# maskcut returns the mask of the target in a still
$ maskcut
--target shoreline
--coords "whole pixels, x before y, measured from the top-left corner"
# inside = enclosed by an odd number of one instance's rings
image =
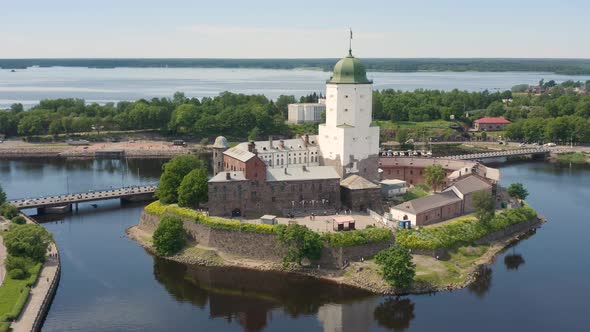
[[[435,292],[459,290],[468,286],[476,280],[479,270],[483,267],[492,264],[500,253],[521,240],[541,226],[545,221],[537,216],[535,223],[525,230],[519,231],[489,244],[489,249],[472,264],[466,271],[463,282],[439,286],[419,281],[414,283],[412,289],[406,290],[396,289],[383,281],[378,272],[378,267],[373,260],[365,260],[361,262],[352,262],[345,268],[340,270],[328,269],[319,269],[291,264],[286,268],[279,262],[263,261],[228,255],[220,252],[214,248],[203,247],[190,242],[179,254],[171,256],[162,256],[157,254],[151,242],[151,232],[141,229],[139,225],[130,226],[125,232],[126,236],[136,242],[154,256],[184,264],[211,267],[232,267],[249,269],[261,271],[290,273],[297,275],[311,277],[320,281],[329,282],[365,290],[375,294],[386,295],[424,294]]]

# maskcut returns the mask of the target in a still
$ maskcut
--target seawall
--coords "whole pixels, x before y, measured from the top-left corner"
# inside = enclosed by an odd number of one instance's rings
[[[242,258],[280,263],[286,253],[286,249],[278,242],[274,234],[268,234],[248,232],[242,232],[231,230],[215,229],[204,225],[198,224],[187,218],[182,218],[185,229],[190,238],[202,246],[212,248],[226,254],[237,256]],[[373,243],[364,245],[345,247],[323,247],[320,260],[311,263],[329,268],[340,269],[349,262],[372,257],[380,251],[390,246],[390,243]],[[151,233],[156,229],[160,221],[161,217],[143,212],[140,219],[139,228]]]

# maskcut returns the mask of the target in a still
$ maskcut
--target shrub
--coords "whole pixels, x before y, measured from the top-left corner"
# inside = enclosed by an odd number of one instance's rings
[[[0,205],[0,214],[6,218],[9,219],[11,219],[18,215],[18,209],[12,205],[8,203],[2,203],[4,204]]]
[[[0,204],[4,204],[6,202],[6,198],[7,198],[5,193],[1,185],[0,186]]]
[[[28,272],[35,264],[35,262],[25,257],[20,257],[9,255],[6,261],[6,269],[9,273],[14,270],[20,270],[16,273],[22,273],[24,277],[18,278],[12,278],[15,279],[23,279],[28,277]]]
[[[183,248],[186,242],[186,233],[184,229],[182,220],[175,217],[167,216],[163,217],[153,235],[153,242],[157,252],[162,255],[166,255],[166,256],[175,254]]]
[[[26,219],[23,217],[19,215],[18,215],[13,218],[12,218],[11,222],[20,225],[24,225],[26,223]]]
[[[51,234],[44,228],[36,224],[27,224],[23,225],[14,225],[10,231],[4,236],[4,241],[8,254],[14,256],[28,258],[36,262],[42,262],[44,261],[47,249],[52,239]]]
[[[376,255],[376,262],[381,266],[383,277],[388,283],[396,287],[403,288],[407,288],[412,284],[415,274],[415,265],[412,260],[412,257],[408,249],[398,244],[397,244],[387,249],[383,250]]]
[[[293,262],[300,264],[303,258],[307,258],[311,260],[316,260],[320,258],[323,245],[322,239],[320,235],[304,226],[300,225],[277,225],[276,227],[277,238],[278,242],[287,248],[287,252],[283,260],[284,263]]]
[[[507,210],[497,214],[487,223],[482,223],[472,218],[465,218],[435,227],[424,227],[418,230],[412,229],[398,229],[395,234],[396,242],[408,248],[415,249],[434,249],[445,248],[449,249],[458,247],[464,244],[470,244],[474,241],[486,235],[506,228],[512,225],[528,221],[535,217],[537,213],[531,208],[527,206],[520,208]]]
[[[367,228],[362,230],[357,230],[345,232],[329,233],[324,234],[323,237],[331,247],[344,247],[368,244],[369,243],[381,243],[391,241],[391,231],[386,228]]]
[[[8,272],[9,277],[15,280],[22,280],[26,278],[27,276],[27,274],[22,269],[16,268],[17,269],[13,269]]]

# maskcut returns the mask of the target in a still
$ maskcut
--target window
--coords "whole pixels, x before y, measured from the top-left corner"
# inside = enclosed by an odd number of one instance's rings
[[[272,202],[275,202],[276,201],[276,197],[273,196],[271,199]]]

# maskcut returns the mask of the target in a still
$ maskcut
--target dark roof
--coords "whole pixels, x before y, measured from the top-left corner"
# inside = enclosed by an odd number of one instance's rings
[[[446,189],[448,190],[454,187],[460,192],[464,195],[475,192],[491,188],[491,184],[480,177],[475,175],[470,175],[463,178],[454,183]]]

